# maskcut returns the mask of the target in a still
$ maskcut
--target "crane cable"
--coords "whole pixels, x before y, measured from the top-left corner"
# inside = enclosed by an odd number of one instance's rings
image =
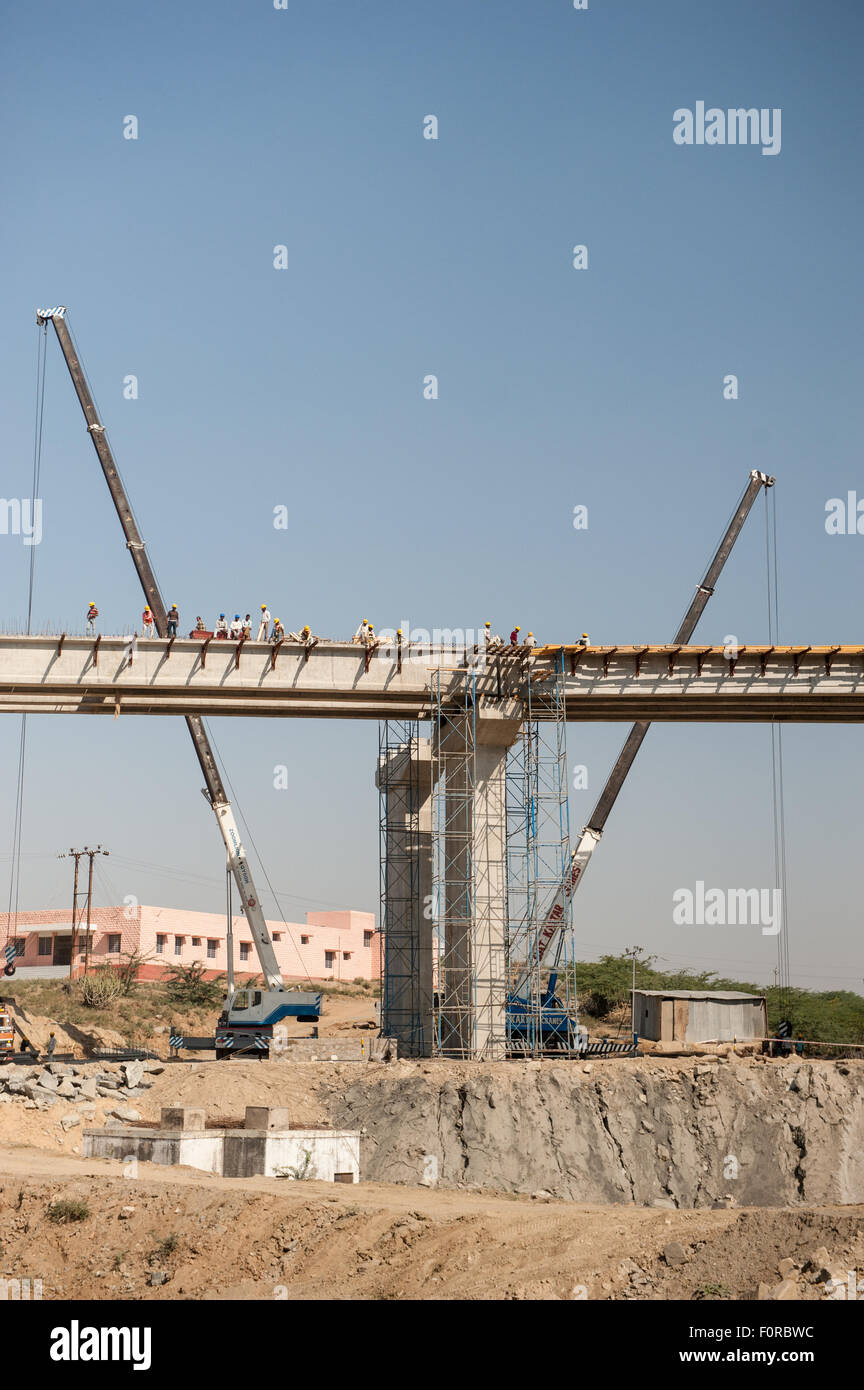
[[[11,939],[16,939],[19,907],[25,765],[26,760],[27,716],[25,712],[21,717],[10,873],[7,919],[6,944],[8,948]],[[47,321],[37,329],[36,395],[31,507],[35,510],[40,489],[47,352]],[[26,634],[31,634],[35,573],[36,543],[30,546],[27,617]],[[7,965],[11,965],[12,959],[7,959]]]
[[[242,823],[245,833],[257,860],[259,869],[263,875],[287,933],[301,963],[303,973],[309,982],[313,983],[310,973],[304,962],[290,925],[285,917],[280,901],[272,884],[246,818],[239,803],[223,758],[210,728],[206,721],[202,721],[208,738],[212,745],[231,795],[231,803],[237,813],[238,820]]]
[[[782,725],[774,718],[771,723],[771,768],[775,889],[780,893],[780,929],[777,935],[777,973],[778,1005],[783,1016],[787,1015],[790,999],[790,971],[788,925],[788,890]],[[769,644],[773,646],[778,642],[780,628],[776,504],[772,489],[766,489],[766,566]]]

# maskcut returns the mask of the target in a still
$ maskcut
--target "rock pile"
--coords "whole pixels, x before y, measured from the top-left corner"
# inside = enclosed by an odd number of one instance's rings
[[[76,1107],[61,1116],[60,1125],[67,1130],[94,1116],[98,1106],[117,1123],[141,1120],[140,1112],[128,1103],[146,1093],[156,1076],[164,1071],[164,1063],[152,1060],[118,1063],[60,1063],[6,1066],[0,1074],[0,1103],[22,1103],[25,1109],[47,1111],[61,1102],[71,1103]]]

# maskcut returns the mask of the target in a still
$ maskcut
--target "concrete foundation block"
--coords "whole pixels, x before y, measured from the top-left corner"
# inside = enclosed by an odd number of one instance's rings
[[[245,1109],[245,1129],[266,1131],[275,1130],[290,1130],[290,1110],[285,1107],[270,1107],[248,1106]]]
[[[203,1108],[183,1107],[162,1107],[160,1121],[160,1128],[164,1129],[186,1131],[205,1131],[206,1112]]]

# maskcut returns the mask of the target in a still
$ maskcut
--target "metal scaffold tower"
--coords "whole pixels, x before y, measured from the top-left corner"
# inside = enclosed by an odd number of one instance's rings
[[[398,1039],[401,1056],[427,1056],[431,1049],[432,1009],[432,982],[431,832],[429,739],[421,739],[418,720],[390,720],[380,724],[377,781],[379,791],[380,905],[384,950],[381,1016],[382,1034]]]
[[[473,920],[473,808],[476,774],[476,673],[467,670],[456,691],[448,687],[446,712],[442,703],[441,670],[432,671],[433,867],[436,916],[437,980],[434,1048],[436,1056],[473,1057],[473,997],[471,935]]]
[[[578,1045],[571,898],[560,893],[570,869],[570,838],[563,658],[559,658],[555,671],[547,680],[526,682],[524,694],[525,717],[519,738],[510,751],[507,764],[507,837],[508,889],[507,972],[511,995],[508,1051],[536,1057],[545,1054],[576,1055]],[[541,969],[541,930],[557,900],[561,898],[558,945],[551,971],[548,963]],[[514,994],[515,982],[520,981],[519,994]]]
[[[506,745],[496,741],[501,726],[480,709],[477,670],[464,669],[432,674],[432,856],[437,912],[436,934],[438,961],[435,1054],[446,1057],[497,1059],[506,1056]]]

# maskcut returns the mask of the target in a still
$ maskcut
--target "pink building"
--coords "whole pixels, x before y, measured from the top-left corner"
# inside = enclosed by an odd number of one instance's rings
[[[138,978],[159,978],[168,964],[202,962],[209,976],[227,974],[226,915],[141,905],[122,907],[96,907],[92,909],[89,953],[91,965],[119,963],[126,953],[137,952],[146,958]],[[306,913],[306,924],[268,922],[280,968],[286,980],[378,980],[381,974],[381,933],[376,929],[373,913],[348,910]],[[21,978],[68,975],[72,956],[72,921],[69,909],[19,911],[13,937],[16,947],[16,970]],[[252,936],[244,916],[233,917],[234,967],[237,979],[261,973]],[[85,947],[84,921],[76,925],[75,975],[83,971]],[[5,944],[11,931],[9,914],[0,912],[0,944]]]

